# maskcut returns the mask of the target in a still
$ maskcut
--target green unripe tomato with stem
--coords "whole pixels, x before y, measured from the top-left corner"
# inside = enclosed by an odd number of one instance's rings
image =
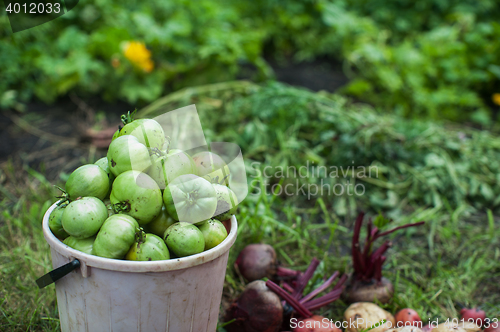
[[[197,175],[197,170],[191,157],[186,153],[181,151],[177,152],[171,152],[165,155],[161,155],[161,152],[152,155],[152,165],[147,173],[157,182],[161,189],[163,189],[172,181],[179,176],[189,174]]]
[[[217,207],[213,218],[218,219],[216,220],[223,221],[229,219],[236,211],[238,203],[237,195],[229,188],[223,185],[219,184],[212,184],[216,192],[217,202]]]
[[[100,167],[104,170],[108,177],[109,181],[109,189],[107,194],[106,197],[110,197],[109,196],[112,186],[112,184],[115,178],[115,176],[111,171],[109,167],[109,163],[107,157],[103,157],[95,162],[94,164]]]
[[[205,245],[203,234],[197,227],[189,223],[183,222],[179,222],[171,226],[165,231],[164,238],[166,244],[169,250],[173,252],[176,256],[181,257],[189,256],[203,252]]]
[[[107,174],[99,165],[90,164],[81,166],[71,173],[66,183],[65,188],[66,193],[69,195],[69,199],[74,200],[80,197],[95,197],[102,200],[106,197],[109,191],[109,179]]]
[[[64,229],[62,226],[62,215],[64,211],[64,210],[69,203],[68,201],[61,201],[51,213],[49,217],[49,227],[54,235],[61,240],[62,240],[68,237],[69,235]]]
[[[130,247],[134,244],[136,233],[139,229],[139,225],[133,217],[123,214],[116,214],[107,218],[96,237],[93,247],[92,254],[97,256],[115,259],[122,259],[130,249]]]
[[[192,158],[196,167],[198,175],[208,180],[213,183],[221,183],[227,186],[229,183],[229,178],[230,172],[229,168],[222,158],[218,155],[214,153],[207,151],[203,151],[195,154]]]
[[[206,179],[191,174],[182,175],[173,180],[165,189],[163,195],[163,200],[168,213],[172,217],[177,220],[192,223],[200,222],[211,218],[215,212],[217,207],[217,201],[215,189]]]
[[[165,141],[165,135],[162,126],[156,121],[152,119],[138,119],[134,120],[133,118],[135,111],[131,114],[129,111],[127,115],[122,115],[122,120],[124,127],[120,130],[119,134],[120,136],[127,135],[131,135],[136,137],[141,143],[150,148],[162,149],[164,145]]]
[[[149,223],[144,226],[144,230],[148,233],[152,233],[158,236],[162,237],[168,227],[177,222],[177,221],[170,216],[167,212],[165,206],[162,206],[162,208],[160,214],[153,220]]]
[[[117,138],[111,142],[108,151],[107,156],[109,168],[112,173],[117,176],[124,172],[132,170],[141,171],[146,171],[151,165],[150,155],[147,147],[138,141],[136,137],[129,135],[125,135]]]
[[[163,204],[161,190],[153,179],[144,173],[136,171],[127,171],[118,175],[114,182],[110,196],[110,200],[114,207],[115,212],[130,215],[142,226],[150,222],[159,215]]]
[[[141,230],[136,233],[136,241],[131,247],[126,255],[126,260],[143,261],[147,261],[166,260],[170,259],[170,255],[167,246],[162,238],[154,234],[146,233],[142,230]]]
[[[204,250],[208,250],[213,248],[222,243],[227,236],[227,231],[223,224],[219,221],[214,219],[210,219],[196,226],[200,229],[204,237],[205,245]]]
[[[70,236],[65,239],[64,239],[63,243],[74,249],[78,250],[84,253],[91,255],[93,246],[96,236],[88,237],[90,238],[79,239],[72,236]]]
[[[61,223],[65,231],[70,235],[78,239],[91,237],[97,233],[108,216],[108,212],[104,203],[96,197],[83,197],[68,204],[64,210],[61,220]]]

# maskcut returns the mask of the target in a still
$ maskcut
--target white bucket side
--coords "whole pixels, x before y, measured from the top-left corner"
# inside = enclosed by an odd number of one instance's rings
[[[234,215],[231,220],[231,229],[225,241],[218,246],[206,252],[210,255],[210,259],[202,258],[203,253],[174,260],[156,261],[154,265],[147,264],[153,262],[137,262],[114,260],[84,254],[68,247],[53,236],[48,227],[48,217],[54,205],[47,212],[43,220],[44,233],[51,247],[52,262],[54,269],[77,258],[88,267],[88,277],[84,278],[79,268],[56,282],[56,291],[62,332],[113,331],[123,332],[134,331],[196,332],[205,331],[212,332],[216,329],[229,251],[236,238],[237,222]],[[94,261],[84,256],[103,260],[98,268],[93,265]],[[127,271],[120,271],[119,262],[125,262]],[[110,266],[100,266],[110,260]],[[180,269],[179,266],[189,266]]]

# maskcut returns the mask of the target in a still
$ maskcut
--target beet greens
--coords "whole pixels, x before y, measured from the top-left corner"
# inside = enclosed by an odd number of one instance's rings
[[[301,316],[305,318],[308,318],[312,316],[312,311],[316,310],[340,298],[341,295],[344,289],[344,284],[347,279],[346,275],[342,276],[330,292],[318,298],[314,299],[315,297],[328,288],[339,275],[338,271],[334,272],[333,275],[322,284],[305,296],[302,295],[307,284],[312,277],[320,262],[315,258],[314,258],[305,272],[299,276],[298,276],[294,287],[289,286],[284,289],[272,281],[270,280],[266,281],[266,285],[270,290],[274,292],[286,302]]]
[[[400,229],[422,225],[424,221],[409,224],[397,227],[382,233],[380,229],[392,221],[384,218],[380,214],[373,223],[370,218],[367,225],[367,235],[363,248],[359,241],[364,215],[362,211],[358,216],[355,222],[354,231],[352,242],[352,256],[354,271],[353,279],[368,282],[372,280],[381,281],[382,277],[382,267],[386,259],[385,253],[392,245],[391,241],[386,241],[377,249],[373,251],[374,242],[381,237],[392,233]]]

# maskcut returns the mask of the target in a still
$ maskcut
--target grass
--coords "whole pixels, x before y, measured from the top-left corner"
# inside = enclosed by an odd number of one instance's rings
[[[224,304],[236,297],[244,287],[244,283],[231,267],[239,251],[248,243],[265,242],[274,246],[283,265],[304,270],[313,256],[323,261],[322,270],[326,274],[351,271],[349,254],[350,240],[356,210],[363,209],[373,216],[379,211],[391,216],[397,225],[423,220],[427,221],[425,226],[400,232],[391,237],[394,243],[384,270],[384,275],[395,283],[396,295],[386,308],[392,312],[405,307],[415,308],[424,320],[456,318],[461,305],[482,307],[490,317],[500,317],[500,299],[498,287],[500,280],[500,225],[494,200],[485,194],[470,194],[470,187],[464,193],[456,194],[443,191],[461,187],[465,180],[461,176],[461,150],[451,155],[445,146],[457,132],[464,132],[476,147],[467,145],[461,149],[477,160],[468,167],[469,178],[475,178],[479,184],[490,183],[490,190],[496,193],[497,187],[489,182],[495,171],[478,164],[482,153],[492,156],[497,152],[497,138],[485,139],[489,134],[460,127],[435,124],[425,131],[418,133],[399,133],[396,119],[356,105],[350,105],[336,97],[283,87],[260,87],[245,83],[230,83],[202,87],[201,91],[194,89],[184,90],[162,101],[164,109],[170,109],[196,102],[208,141],[233,141],[239,144],[248,163],[258,161],[265,165],[299,166],[309,159],[332,164],[333,159],[338,158],[336,165],[347,165],[353,152],[361,164],[370,165],[378,162],[383,176],[373,183],[366,182],[366,194],[358,197],[319,195],[308,198],[301,195],[287,196],[263,190],[266,183],[283,185],[292,179],[265,178],[257,172],[249,172],[250,178],[261,190],[254,188],[238,210],[239,231],[237,242],[231,251],[224,292]],[[55,199],[56,192],[44,175],[43,168],[35,171],[14,158],[0,166],[0,331],[59,331],[54,285],[38,291],[34,280],[51,269],[49,248],[42,235],[41,222],[44,211]],[[325,128],[313,118],[319,108],[327,107],[342,120]],[[340,300],[316,313],[332,319],[340,319],[347,305]],[[418,165],[423,150],[433,152],[445,160],[443,166]],[[95,150],[88,149],[87,161],[96,159]],[[305,114],[284,107],[297,104]],[[434,195],[426,196],[429,184],[433,184]],[[412,172],[413,176],[404,178],[401,170]],[[392,161],[380,151],[392,154]],[[391,191],[398,197],[391,203]],[[253,128],[250,134],[244,131],[249,126]],[[408,135],[414,135],[408,144]]]

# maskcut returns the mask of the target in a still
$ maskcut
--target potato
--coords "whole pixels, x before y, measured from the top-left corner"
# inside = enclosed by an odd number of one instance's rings
[[[459,324],[451,322],[446,323],[442,323],[432,330],[434,332],[477,332],[482,331],[480,327],[474,323],[470,322],[464,322],[460,321],[457,323]]]
[[[406,308],[401,310],[395,315],[395,319],[398,325],[395,326],[400,326],[402,327],[407,326],[411,326],[420,327],[423,325],[420,325],[422,321],[418,314],[415,310],[408,308]]]
[[[344,319],[347,323],[346,332],[358,332],[364,329],[370,328],[376,324],[378,325],[383,319],[387,322],[370,330],[370,332],[382,332],[395,327],[395,320],[392,314],[373,303],[367,302],[359,302],[351,305],[347,308],[344,314]]]
[[[389,329],[384,332],[423,332],[420,328],[412,326],[404,326],[402,327]]]

